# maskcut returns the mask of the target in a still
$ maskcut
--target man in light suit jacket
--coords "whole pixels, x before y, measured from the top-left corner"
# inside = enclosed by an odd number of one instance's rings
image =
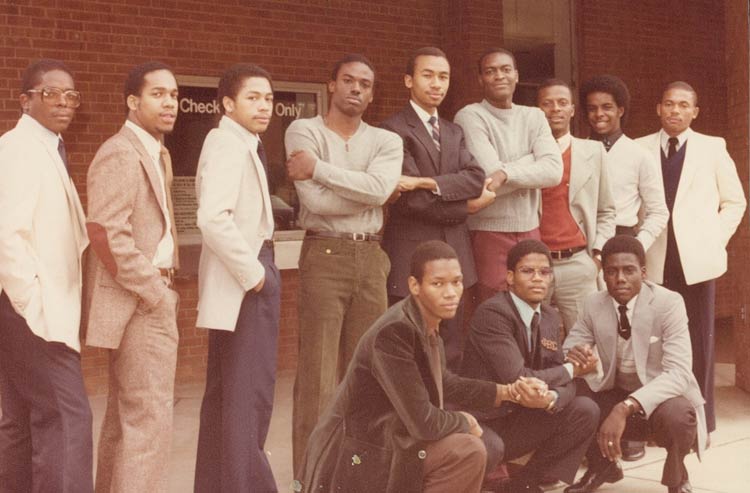
[[[554,136],[560,147],[564,168],[562,181],[558,186],[542,189],[542,213],[540,223],[541,240],[550,248],[554,275],[550,291],[550,298],[560,312],[566,334],[575,323],[582,308],[584,297],[597,290],[597,278],[601,265],[601,249],[605,242],[615,234],[615,203],[610,187],[609,174],[604,147],[599,142],[574,138],[570,133],[570,122],[575,113],[570,86],[562,80],[550,79],[540,85],[537,95],[538,106],[544,112]]]
[[[714,396],[714,326],[715,282],[727,269],[727,245],[743,216],[746,204],[744,193],[733,161],[727,152],[724,139],[705,135],[691,130],[690,125],[698,115],[697,92],[686,82],[673,82],[667,86],[657,107],[662,127],[660,131],[637,140],[661,163],[667,205],[671,214],[668,226],[648,251],[647,264],[650,279],[680,293],[683,297],[687,308],[693,355],[693,371],[706,401],[706,411],[709,433],[715,429]]]
[[[179,297],[172,285],[174,271],[178,266],[177,238],[171,202],[172,169],[169,154],[162,142],[163,135],[172,131],[177,113],[177,83],[169,67],[159,62],[149,62],[132,68],[125,81],[125,97],[128,113],[125,125],[99,148],[88,171],[88,228],[93,254],[88,257],[86,309],[88,316],[86,344],[109,349],[109,392],[99,445],[96,490],[103,492],[165,492],[172,432],[173,395],[178,339],[176,314]]]
[[[20,101],[23,113],[16,126],[0,138],[0,309],[0,398],[2,405],[0,424],[0,492],[50,491],[68,493],[92,491],[92,417],[81,374],[79,333],[81,310],[81,256],[88,243],[82,206],[68,171],[69,164],[61,135],[68,127],[81,100],[69,69],[59,60],[43,59],[30,64],[23,74]]]
[[[270,73],[254,64],[238,64],[228,69],[219,81],[218,98],[223,114],[218,127],[212,130],[205,139],[196,174],[196,192],[198,200],[197,222],[203,238],[199,272],[199,294],[197,326],[209,329],[209,347],[206,389],[202,405],[195,478],[195,492],[276,492],[276,486],[267,457],[263,449],[271,417],[276,369],[276,347],[280,310],[280,276],[275,264],[272,238],[274,225],[266,172],[266,156],[259,136],[268,126],[274,105]]]
[[[450,80],[450,66],[445,54],[437,48],[427,47],[415,51],[407,64],[404,80],[411,97],[408,105],[402,110],[384,121],[381,126],[398,134],[404,141],[404,156],[396,201],[390,205],[388,219],[385,229],[383,246],[392,263],[388,281],[389,304],[393,304],[409,294],[407,282],[411,255],[421,242],[432,239],[445,241],[455,249],[458,255],[464,277],[464,287],[469,288],[475,284],[477,277],[466,218],[470,212],[469,202],[483,194],[482,200],[492,200],[495,194],[484,187],[485,174],[466,148],[461,127],[438,116],[438,107],[446,95]],[[441,336],[444,342],[448,369],[457,370],[460,363],[463,347],[463,302],[455,317],[442,323]]]
[[[672,493],[688,493],[691,489],[683,459],[693,446],[702,452],[706,442],[706,427],[703,398],[691,370],[691,355],[687,316],[683,300],[678,294],[646,281],[645,253],[642,244],[630,235],[618,235],[608,241],[602,249],[603,272],[607,290],[590,295],[586,300],[582,316],[572,329],[564,343],[567,359],[584,372],[596,369],[590,362],[592,347],[597,346],[601,365],[601,375],[579,386],[580,392],[591,397],[600,407],[600,423],[596,439],[587,452],[588,470],[578,482],[566,489],[565,493],[590,493],[606,482],[617,482],[623,477],[618,459],[621,455],[620,438],[625,437],[641,440],[651,436],[658,445],[668,450],[661,480]]]
[[[543,303],[552,278],[552,270],[549,249],[538,240],[522,240],[509,250],[507,260],[507,280],[509,291],[499,293],[479,305],[472,319],[461,376],[510,385],[519,379],[534,377],[544,382],[549,391],[528,393],[514,391],[515,400],[496,409],[475,414],[484,430],[482,438],[487,448],[487,471],[492,473],[501,459],[513,460],[533,451],[533,456],[510,484],[511,491],[542,492],[540,484],[550,480],[572,482],[598,422],[598,408],[589,398],[576,396],[576,388],[573,378],[581,371],[565,361],[559,339],[560,319],[554,308]]]

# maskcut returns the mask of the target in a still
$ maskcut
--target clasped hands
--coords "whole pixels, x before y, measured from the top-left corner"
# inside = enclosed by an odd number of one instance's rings
[[[573,365],[574,373],[574,377],[578,377],[596,370],[596,366],[598,362],[598,358],[594,356],[593,349],[589,344],[579,344],[569,350],[564,361],[571,363]]]

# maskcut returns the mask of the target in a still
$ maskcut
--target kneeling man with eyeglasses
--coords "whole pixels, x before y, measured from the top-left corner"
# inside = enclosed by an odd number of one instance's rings
[[[624,476],[617,459],[621,456],[620,438],[643,440],[650,437],[667,451],[661,482],[668,487],[670,493],[692,492],[683,459],[696,444],[700,454],[706,443],[706,425],[703,398],[692,370],[692,357],[687,315],[682,296],[646,280],[645,254],[642,244],[631,236],[618,235],[607,241],[602,250],[602,265],[607,290],[590,295],[585,302],[582,315],[572,328],[564,343],[567,359],[577,368],[594,369],[589,363],[593,346],[597,346],[601,365],[599,374],[587,376],[585,384],[579,386],[579,394],[589,395],[599,406],[601,419],[596,437],[587,451],[588,470],[580,480],[566,489],[564,493],[591,493],[605,482],[614,483]]]
[[[463,361],[463,376],[494,381],[500,384],[511,384],[513,400],[490,412],[476,413],[484,432],[482,437],[487,449],[487,470],[490,474],[502,459],[511,460],[533,452],[532,457],[510,484],[495,484],[487,480],[484,490],[520,492],[541,492],[540,484],[558,480],[572,483],[581,460],[593,436],[599,416],[599,410],[593,401],[586,397],[577,397],[574,379],[586,367],[576,367],[571,363],[565,363],[560,342],[561,321],[556,309],[542,302],[547,296],[553,274],[549,248],[539,240],[523,240],[509,250],[506,262],[508,291],[498,293],[479,306],[473,317]],[[540,388],[525,383],[533,377],[547,384]],[[595,365],[595,359],[591,356],[588,364]]]

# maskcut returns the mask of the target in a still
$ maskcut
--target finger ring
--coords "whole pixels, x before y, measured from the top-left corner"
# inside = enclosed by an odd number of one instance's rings
[[[613,447],[614,445],[615,444],[611,441],[608,441],[607,443],[608,447]]]

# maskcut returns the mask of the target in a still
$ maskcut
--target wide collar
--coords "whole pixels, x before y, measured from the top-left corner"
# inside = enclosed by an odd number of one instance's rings
[[[571,143],[571,158],[570,175],[569,198],[570,203],[574,202],[574,197],[581,191],[586,183],[590,180],[596,169],[595,157],[590,150],[592,146],[588,145],[585,141],[576,138],[572,138]]]
[[[147,176],[156,200],[165,216],[169,214],[164,198],[165,196],[161,189],[162,185],[156,166],[160,166],[160,163],[154,162],[150,154],[147,150],[142,141],[130,127],[129,125],[124,124],[118,134],[128,141],[139,156],[139,161]]]

